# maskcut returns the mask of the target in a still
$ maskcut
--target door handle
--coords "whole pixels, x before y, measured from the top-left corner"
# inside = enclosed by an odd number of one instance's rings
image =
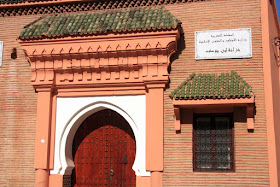
[[[112,167],[110,170],[110,176],[114,176],[114,172]]]
[[[111,166],[110,173],[110,181],[112,181],[114,174],[113,168]]]

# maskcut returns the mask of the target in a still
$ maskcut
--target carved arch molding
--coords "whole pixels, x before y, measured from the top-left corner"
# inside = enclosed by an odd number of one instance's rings
[[[29,41],[19,41],[31,65],[32,78],[31,79],[32,84],[37,90],[41,88],[55,88],[60,89],[93,87],[97,88],[112,87],[133,87],[139,89],[145,89],[147,84],[161,84],[165,85],[168,81],[168,67],[170,64],[170,57],[176,50],[177,44],[180,34],[178,30],[173,31],[163,31],[143,33],[119,34],[112,34],[101,36],[72,37],[51,39],[41,39]]]

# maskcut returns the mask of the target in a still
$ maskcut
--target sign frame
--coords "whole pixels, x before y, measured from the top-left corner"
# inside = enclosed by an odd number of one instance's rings
[[[0,42],[0,67],[2,67],[3,55],[3,49],[4,51],[3,47],[3,43],[5,42],[1,41]]]
[[[196,31],[195,32],[195,60],[201,60],[228,59],[237,59],[248,58],[252,58],[252,33],[251,28],[243,28],[241,29],[234,29],[216,30]],[[248,50],[243,54],[239,55],[218,55],[218,54],[215,56],[208,55],[210,56],[205,55],[206,53],[206,51],[203,55],[202,52],[199,52],[199,35],[202,34],[208,34],[212,37],[211,33],[212,34],[217,36],[222,34],[224,37],[229,35],[223,35],[223,33],[237,33],[239,32],[243,32],[249,36],[244,39],[248,40],[246,42]],[[234,44],[231,44],[233,45],[228,48],[231,49],[237,49],[235,46],[239,45],[237,43],[234,47]],[[210,46],[209,48],[211,48],[211,43]],[[226,42],[221,42],[224,43]]]

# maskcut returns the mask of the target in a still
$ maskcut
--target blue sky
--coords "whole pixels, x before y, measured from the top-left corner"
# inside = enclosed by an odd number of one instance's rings
[[[280,16],[280,0],[275,0],[278,12],[278,19]],[[279,20],[280,20],[280,19],[279,18]]]

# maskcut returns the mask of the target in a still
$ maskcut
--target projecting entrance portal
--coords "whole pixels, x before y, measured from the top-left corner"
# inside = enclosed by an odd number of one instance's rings
[[[73,142],[73,148],[72,150],[75,168],[73,169],[71,182],[73,187],[98,186],[136,186],[136,177],[132,167],[135,158],[136,148],[135,138],[132,130],[129,124],[123,117],[113,110],[105,109],[93,114],[86,119],[84,121],[76,132]]]

